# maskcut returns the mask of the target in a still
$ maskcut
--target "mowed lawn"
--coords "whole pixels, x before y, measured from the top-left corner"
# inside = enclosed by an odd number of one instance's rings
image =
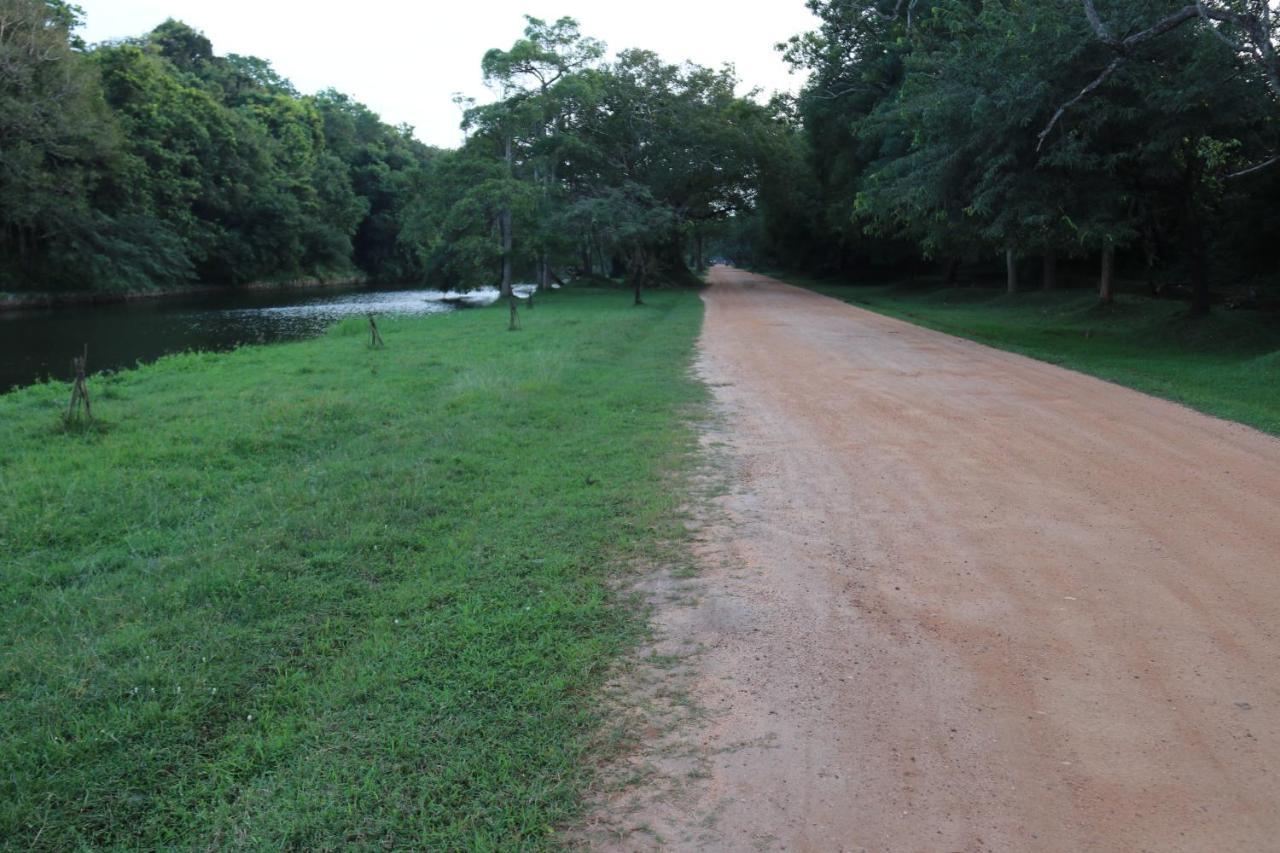
[[[69,392],[63,384],[32,387],[0,398],[0,843],[11,848],[174,847],[489,849],[543,847],[575,812],[605,725],[597,692],[617,655],[643,631],[640,609],[613,591],[612,580],[629,565],[679,547],[684,480],[696,449],[692,421],[703,393],[688,371],[702,306],[695,292],[649,293],[647,307],[633,309],[625,292],[566,289],[523,312],[523,332],[507,333],[504,307],[430,318],[382,320],[386,349],[370,350],[363,319],[310,342],[183,356],[89,382],[101,428],[64,432],[58,418]]]
[[[1280,314],[1216,307],[1209,317],[1190,317],[1187,304],[1121,293],[1113,305],[1100,305],[1093,291],[1080,288],[1050,292],[1035,291],[1012,295],[988,288],[961,288],[922,284],[851,284],[780,273],[782,279],[880,313],[1087,373],[1266,431],[1280,436]]]

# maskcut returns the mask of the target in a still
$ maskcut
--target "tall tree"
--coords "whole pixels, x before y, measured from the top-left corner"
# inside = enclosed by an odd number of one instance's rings
[[[555,87],[571,75],[596,62],[604,55],[604,43],[582,36],[576,20],[566,17],[551,23],[527,15],[524,36],[508,50],[492,49],[482,59],[483,80],[501,94],[501,105],[472,111],[467,120],[474,125],[487,125],[488,132],[499,134],[502,159],[509,177],[514,180],[518,175],[517,165],[540,190],[543,219],[551,218],[550,203],[557,177],[556,143],[553,137],[560,108]],[[514,214],[506,209],[499,218],[504,254],[501,293],[513,301],[512,287],[514,238]],[[548,284],[547,240],[545,232],[538,241],[537,277],[540,288]]]
[[[73,33],[80,23],[78,8],[64,3],[41,0],[0,0],[0,264],[20,286],[60,272],[53,256],[63,252],[92,219],[91,196],[98,175],[114,154],[117,138],[99,88],[94,68],[83,56],[83,45]]]

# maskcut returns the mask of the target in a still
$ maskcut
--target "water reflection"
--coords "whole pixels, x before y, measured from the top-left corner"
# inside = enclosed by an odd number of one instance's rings
[[[169,353],[193,350],[227,350],[241,345],[298,339],[317,335],[344,318],[372,313],[376,315],[430,315],[490,304],[500,296],[495,288],[461,293],[427,289],[403,290],[329,289],[305,291],[243,291],[100,306],[0,313],[0,392],[46,378],[68,379],[71,357],[88,344],[91,372],[131,367]],[[516,292],[526,297],[537,288],[521,284]]]

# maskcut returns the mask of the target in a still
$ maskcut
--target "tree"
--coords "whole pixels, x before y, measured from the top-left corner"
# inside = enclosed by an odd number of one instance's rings
[[[521,170],[539,188],[543,220],[550,218],[557,169],[555,131],[560,104],[555,88],[569,76],[601,59],[605,48],[602,42],[582,36],[576,20],[566,17],[551,23],[527,15],[524,36],[508,50],[492,49],[482,59],[484,82],[499,91],[503,99],[498,105],[472,110],[467,116],[467,124],[499,135],[502,160],[509,178],[515,180]],[[499,217],[504,255],[501,294],[511,302],[514,319],[514,295],[512,291],[514,237],[514,216],[512,210],[503,210]],[[538,244],[537,278],[540,289],[548,286],[548,239],[545,233],[534,235]]]
[[[89,48],[75,35],[80,11],[58,0],[0,0],[0,272],[17,288],[140,289],[177,286],[193,280],[227,285],[257,279],[352,274],[358,268],[373,277],[402,280],[421,276],[417,252],[399,238],[404,214],[435,152],[412,138],[412,129],[389,127],[365,107],[335,92],[305,98],[264,59],[217,55],[205,35],[172,19],[142,37]]]
[[[1186,13],[1163,17],[1157,25],[1138,29],[1157,16],[1164,3],[1130,4],[1113,18],[1134,35],[1116,41],[1091,2],[1086,4],[1087,36],[1095,56],[1099,48],[1115,54],[1105,70],[1054,113],[1037,140],[1051,158],[1056,149],[1080,147],[1082,113],[1109,116],[1106,129],[1089,129],[1093,147],[1111,146],[1122,168],[1116,170],[1129,186],[1131,221],[1147,229],[1148,266],[1153,266],[1156,243],[1164,242],[1172,254],[1179,255],[1192,291],[1192,311],[1202,315],[1210,310],[1210,254],[1215,224],[1223,219],[1219,206],[1232,175],[1255,171],[1241,165],[1256,160],[1253,151],[1266,150],[1274,121],[1264,82],[1257,76],[1242,72],[1236,53],[1222,50],[1221,33],[1217,27],[1181,28],[1188,20],[1216,20]],[[1123,240],[1105,241],[1103,282],[1104,296],[1115,265],[1111,253]]]
[[[407,211],[403,233],[404,243],[418,253],[418,261],[429,277],[450,288],[471,289],[491,285],[502,277],[505,264],[511,255],[505,244],[506,229],[501,224],[502,217],[509,212],[512,218],[512,229],[529,225],[536,207],[536,187],[510,177],[503,163],[493,156],[490,139],[475,138],[460,150],[442,155],[435,163],[426,181]]]
[[[785,47],[789,60],[814,72],[797,102],[796,119],[818,186],[814,203],[826,213],[810,241],[837,247],[838,264],[884,257],[908,240],[922,256],[946,260],[949,281],[960,257],[1004,255],[1009,290],[1018,289],[1019,256],[1042,255],[1046,287],[1055,282],[1059,257],[1096,253],[1102,257],[1101,297],[1111,298],[1118,253],[1140,245],[1148,269],[1183,270],[1192,284],[1195,311],[1208,310],[1210,258],[1224,213],[1220,200],[1239,197],[1224,182],[1234,165],[1253,161],[1275,131],[1264,81],[1220,44],[1223,29],[1244,24],[1148,27],[1140,22],[1170,20],[1164,0],[1110,5],[1103,39],[1089,16],[1048,0],[935,0],[889,4],[858,0],[812,0],[820,30],[792,39]],[[1109,32],[1135,32],[1117,42]]]
[[[1055,113],[1040,135],[1042,143],[1066,111],[1105,84],[1119,68],[1132,58],[1143,44],[1167,36],[1187,24],[1200,24],[1226,45],[1233,57],[1248,57],[1271,89],[1273,96],[1280,96],[1280,57],[1277,53],[1280,21],[1274,15],[1270,0],[1203,0],[1178,8],[1145,27],[1122,38],[1115,36],[1092,0],[1082,0],[1083,11],[1096,37],[1115,55],[1097,77]],[[1280,161],[1279,155],[1236,172],[1232,176],[1242,176]]]
[[[646,187],[631,182],[619,187],[606,189],[594,196],[579,200],[568,214],[567,221],[589,228],[609,251],[627,259],[630,286],[634,295],[634,306],[643,305],[642,291],[651,274],[649,267],[653,262],[652,243],[655,234],[670,233],[676,226],[675,215],[669,207],[660,203]]]
[[[114,154],[117,138],[101,96],[93,66],[85,60],[73,32],[79,25],[79,9],[70,5],[39,0],[0,0],[0,264],[19,285],[65,274],[61,264],[53,263],[53,255],[66,253],[71,236],[83,230],[92,217],[90,198],[98,175]]]
[[[427,273],[420,263],[420,255],[404,238],[403,229],[410,208],[422,189],[438,152],[414,139],[411,128],[388,126],[369,108],[334,90],[326,90],[313,98],[322,118],[325,148],[346,165],[355,194],[366,211],[352,239],[354,264],[374,278],[393,281],[421,280]]]

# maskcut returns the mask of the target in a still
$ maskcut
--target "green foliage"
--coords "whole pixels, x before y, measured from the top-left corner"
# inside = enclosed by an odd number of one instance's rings
[[[16,289],[36,276],[70,272],[60,260],[72,249],[71,235],[82,229],[92,214],[88,196],[112,152],[116,135],[100,93],[93,67],[76,51],[73,30],[78,21],[76,7],[33,0],[1,0],[0,5],[0,275]]]
[[[72,33],[79,20],[75,7],[35,0],[0,0],[0,17],[15,24],[0,29],[0,159],[0,269],[15,289],[149,289],[193,281],[233,285],[248,280],[348,274],[357,269],[377,278],[407,279],[424,272],[399,239],[402,214],[419,186],[434,152],[413,140],[408,129],[388,127],[365,107],[335,92],[304,98],[263,59],[216,55],[208,39],[182,22],[168,20],[144,37],[86,49]]]
[[[436,235],[434,254],[453,263],[469,258],[488,274],[495,259],[503,259],[501,216],[513,215],[514,240],[509,259],[524,269],[572,265],[585,275],[595,271],[630,274],[638,285],[688,280],[683,247],[713,225],[752,209],[761,163],[772,135],[783,131],[770,111],[736,95],[732,71],[666,63],[647,50],[625,50],[613,62],[602,62],[603,45],[580,34],[572,18],[550,24],[530,17],[524,37],[508,50],[491,50],[481,63],[486,79],[503,97],[496,103],[470,109],[466,125],[475,134],[458,157],[498,162],[503,174],[534,189],[519,205],[488,205],[493,222],[456,216],[461,201],[466,211],[478,210],[472,188],[420,200],[424,208],[414,212],[419,232]],[[465,234],[438,224],[466,221]]]
[[[463,289],[494,285],[501,276],[502,247],[494,225],[503,210],[511,210],[520,230],[532,228],[538,200],[536,188],[510,175],[499,159],[469,149],[443,154],[437,160],[424,187],[406,213],[402,239],[419,254],[419,262],[429,278],[443,287]]]
[[[473,287],[533,271],[542,285],[558,269],[624,271],[649,284],[685,278],[684,246],[754,208],[765,162],[789,131],[775,109],[736,96],[732,71],[665,63],[650,51],[628,50],[606,63],[603,43],[582,35],[574,19],[528,19],[523,39],[484,54],[481,71],[499,98],[467,112],[468,144],[445,155],[416,142],[409,127],[390,128],[365,106],[336,91],[303,97],[262,58],[218,55],[205,35],[173,19],[143,36],[86,50],[72,34],[79,21],[74,7],[40,0],[0,0],[27,16],[29,27],[5,29],[0,66],[0,132],[7,140],[0,158],[0,268],[14,280],[9,289],[147,289],[197,281],[222,284],[360,271],[378,280],[434,280],[441,286]]]
[[[510,50],[493,49],[487,52],[481,63],[485,81],[499,86],[505,94],[529,93],[531,84],[543,96],[564,77],[601,59],[605,50],[604,44],[594,39],[582,37],[577,22],[568,16],[550,24],[538,18],[526,16],[525,37],[514,44]]]
[[[169,357],[152,366],[90,381],[96,416],[110,428],[67,433],[58,424],[67,402],[62,386],[40,385],[0,397],[6,440],[0,448],[0,645],[0,765],[0,845],[26,849],[213,847],[293,848],[534,849],[555,846],[554,830],[576,815],[603,712],[596,697],[612,661],[640,629],[636,608],[615,591],[618,570],[680,542],[681,471],[696,446],[686,419],[702,394],[687,374],[702,308],[692,293],[655,294],[645,312],[624,311],[625,294],[572,289],[527,315],[522,336],[494,335],[494,310],[379,322],[387,347],[369,350],[367,322],[352,320],[325,338],[294,344]]]
[[[336,91],[327,90],[314,99],[323,120],[325,148],[347,166],[360,218],[352,238],[354,262],[373,277],[386,280],[420,280],[425,274],[418,251],[402,237],[405,217],[423,190],[438,152],[413,139],[412,128],[388,126],[365,106]]]
[[[976,261],[1009,249],[1022,254],[1081,256],[1118,246],[1130,268],[1197,286],[1197,305],[1207,309],[1209,260],[1226,273],[1274,276],[1280,255],[1254,241],[1260,201],[1274,183],[1233,182],[1227,175],[1267,156],[1277,147],[1277,116],[1271,96],[1254,66],[1224,46],[1207,25],[1190,25],[1139,46],[1122,65],[1100,78],[1115,56],[1095,35],[1079,5],[1041,0],[931,0],[902,4],[856,0],[810,0],[821,27],[786,43],[787,58],[813,75],[797,101],[794,121],[803,139],[810,183],[763,179],[759,207],[788,212],[742,231],[755,254],[785,264],[837,269],[917,260]],[[1101,4],[1102,15],[1116,33],[1136,32],[1182,4],[1159,0]],[[765,171],[794,175],[796,157],[782,153]],[[804,233],[787,229],[798,218],[813,224]],[[1246,259],[1233,252],[1247,245],[1255,252]]]

